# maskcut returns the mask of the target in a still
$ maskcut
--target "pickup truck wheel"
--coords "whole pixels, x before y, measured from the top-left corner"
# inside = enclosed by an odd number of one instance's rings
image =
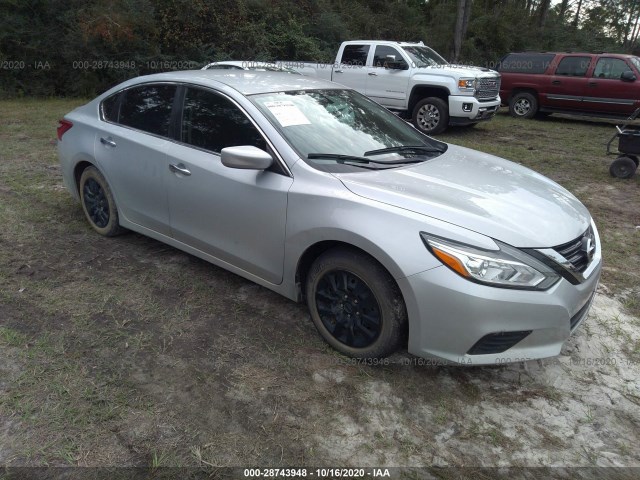
[[[525,118],[529,119],[535,116],[538,110],[538,102],[534,95],[526,92],[515,93],[510,100],[509,107],[510,114],[514,117],[519,118]]]
[[[397,284],[383,267],[365,254],[352,249],[336,248],[323,253],[312,265],[306,280],[306,298],[312,320],[320,334],[328,344],[340,352],[352,358],[379,358],[387,356],[395,351],[406,337],[407,314],[405,305]]]
[[[412,117],[413,123],[420,131],[428,135],[441,133],[447,128],[449,121],[449,116],[448,107],[445,101],[436,97],[428,97],[418,102],[414,108]]]

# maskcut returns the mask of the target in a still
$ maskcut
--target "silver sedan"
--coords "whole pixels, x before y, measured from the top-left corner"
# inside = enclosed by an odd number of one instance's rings
[[[457,364],[493,364],[558,355],[563,343],[586,317],[600,276],[601,250],[597,229],[587,209],[567,190],[533,171],[500,158],[437,141],[422,134],[366,97],[333,83],[283,73],[205,70],[159,74],[128,80],[65,116],[58,129],[58,149],[66,187],[81,203],[89,224],[99,233],[110,237],[130,229],[161,241],[220,266],[296,301],[305,301],[321,337],[345,355],[361,358],[383,357],[403,348],[418,356]]]

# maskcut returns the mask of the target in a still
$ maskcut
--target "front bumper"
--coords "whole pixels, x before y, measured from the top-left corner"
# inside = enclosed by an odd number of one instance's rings
[[[449,96],[449,106],[450,124],[455,125],[466,125],[490,119],[496,114],[499,109],[501,103],[500,96],[494,100],[484,101],[480,101],[476,98],[472,96]]]
[[[601,261],[583,284],[573,285],[563,278],[547,291],[532,291],[497,288],[469,282],[443,266],[398,280],[405,299],[409,317],[409,352],[418,356],[455,364],[474,365],[500,364],[549,357],[558,355],[564,342],[586,317],[598,283],[602,265]],[[508,348],[502,352],[484,353],[500,342]],[[489,342],[483,348],[476,348],[483,342]]]

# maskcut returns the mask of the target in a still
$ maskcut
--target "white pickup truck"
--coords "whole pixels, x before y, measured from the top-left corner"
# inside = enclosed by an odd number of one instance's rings
[[[280,62],[304,75],[315,76],[339,83],[366,95],[382,105],[412,119],[414,125],[425,134],[436,134],[445,130],[448,125],[470,125],[492,118],[500,106],[500,74],[495,71],[479,67],[451,65],[433,50],[421,43],[382,41],[349,41],[342,43],[334,64],[324,64],[301,62]]]

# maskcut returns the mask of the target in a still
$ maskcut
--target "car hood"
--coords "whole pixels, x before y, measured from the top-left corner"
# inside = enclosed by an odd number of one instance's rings
[[[426,66],[417,68],[420,71],[427,71],[431,74],[438,74],[440,71],[443,74],[449,75],[454,72],[461,77],[497,77],[501,75],[498,72],[487,68],[467,65],[463,65],[447,64],[449,65]]]
[[[586,230],[590,223],[590,214],[580,201],[564,188],[547,178],[515,163],[497,157],[450,144],[446,153],[414,166],[386,170],[333,174],[354,194],[441,220],[479,233],[519,248],[546,248],[563,244],[576,238]]]

